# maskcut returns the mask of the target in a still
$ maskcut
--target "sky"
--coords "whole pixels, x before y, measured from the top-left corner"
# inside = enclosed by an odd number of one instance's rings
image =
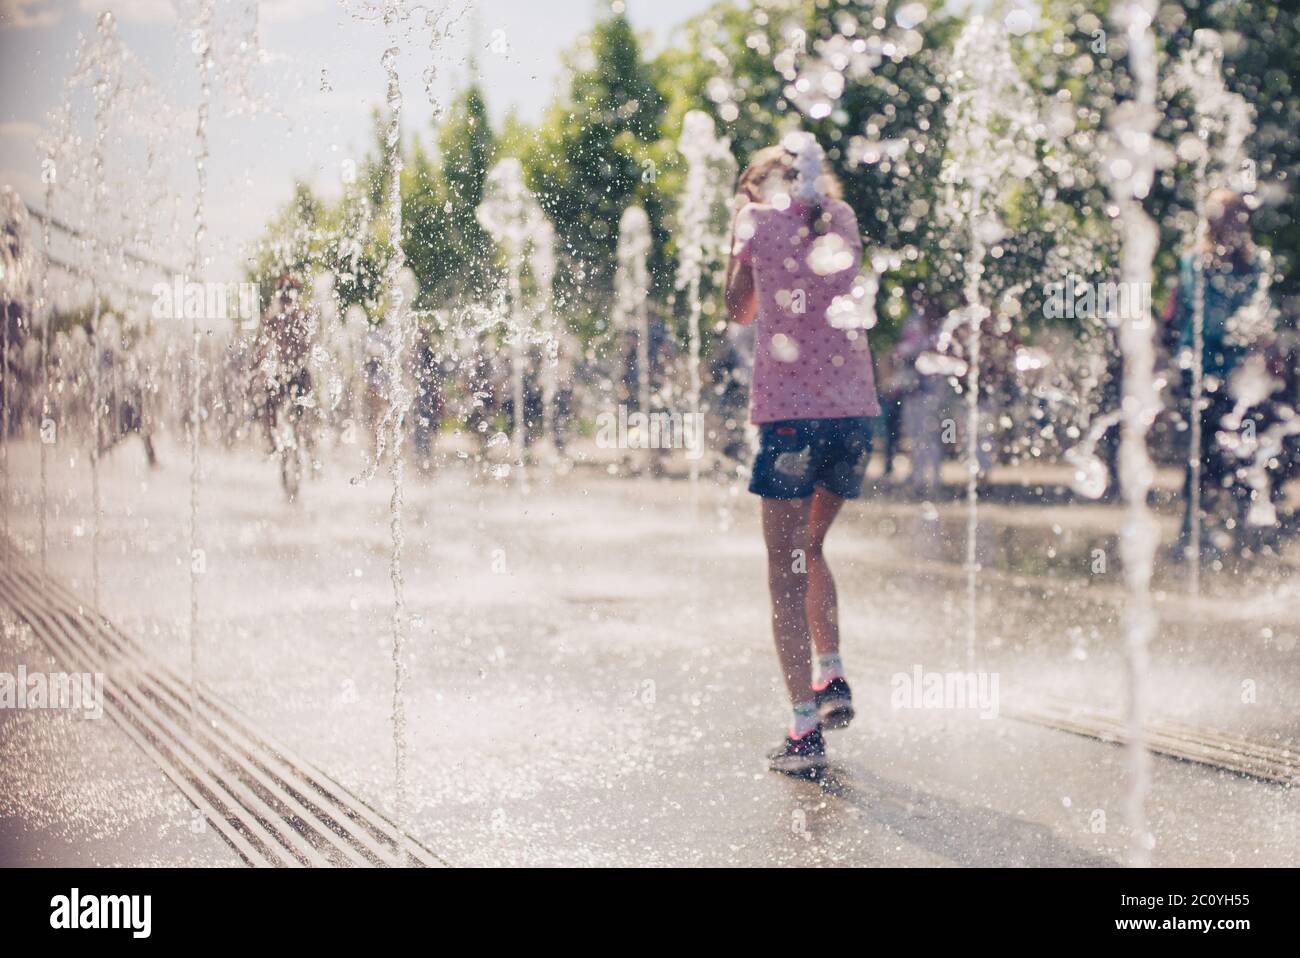
[[[380,55],[394,40],[381,24],[361,20],[339,0],[264,0],[255,6],[262,61],[251,73],[252,89],[266,102],[251,116],[229,89],[216,85],[210,124],[208,277],[224,282],[241,280],[240,254],[289,195],[295,178],[305,179],[324,195],[337,194],[350,162],[356,163],[370,144],[370,111],[383,101],[386,81]],[[94,35],[97,18],[105,9],[114,13],[120,37],[169,107],[162,143],[169,156],[166,190],[178,216],[193,209],[195,181],[193,156],[199,87],[186,19],[188,0],[0,0],[0,182],[13,185],[30,205],[42,206],[40,135],[51,113],[62,101],[82,36]],[[610,0],[433,0],[432,7],[466,11],[451,22],[434,55],[418,0],[408,0],[415,14],[398,40],[405,131],[429,134],[434,109],[422,74],[434,63],[433,100],[443,103],[468,79],[471,59],[476,62],[495,125],[513,109],[526,121],[536,121],[553,95],[561,73],[561,57]],[[710,5],[712,0],[627,0],[627,15],[654,53],[668,42],[673,28]],[[217,0],[217,30],[223,48],[243,38],[249,19],[240,17],[249,4]],[[79,91],[71,99],[82,135],[89,137],[92,99]],[[109,149],[119,182],[141,174],[126,149],[116,155]]]

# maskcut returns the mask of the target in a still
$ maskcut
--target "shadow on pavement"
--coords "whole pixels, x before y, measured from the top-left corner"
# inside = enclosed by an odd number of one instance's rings
[[[864,820],[876,822],[911,844],[963,866],[1062,867],[1119,867],[1119,863],[1063,842],[1049,827],[987,809],[967,806],[867,772],[856,772],[835,764],[825,769],[819,783],[823,794],[858,809]]]

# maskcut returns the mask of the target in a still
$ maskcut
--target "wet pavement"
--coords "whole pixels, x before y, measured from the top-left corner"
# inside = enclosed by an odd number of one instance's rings
[[[827,545],[839,586],[844,655],[861,713],[851,729],[828,735],[835,766],[821,785],[768,774],[762,756],[779,738],[787,710],[771,645],[757,505],[738,481],[705,481],[694,516],[689,486],[680,480],[622,479],[585,465],[559,477],[534,469],[525,493],[511,479],[486,480],[456,461],[431,478],[413,474],[407,485],[406,599],[413,617],[408,644],[410,831],[452,864],[816,864],[905,865],[1118,864],[1124,860],[1125,753],[1113,744],[968,710],[891,707],[893,675],[965,667],[965,506],[869,498],[850,507]],[[387,478],[352,485],[361,470],[355,447],[335,452],[295,506],[283,502],[272,462],[246,451],[204,450],[199,667],[202,680],[264,730],[380,808],[393,813],[392,682]],[[1118,709],[1123,691],[1122,590],[1115,550],[1120,510],[1096,504],[992,505],[983,508],[977,670],[997,674],[1004,706],[1049,698]],[[5,856],[27,861],[236,864],[239,859],[210,832],[193,832],[191,808],[112,725],[50,712],[0,712],[0,830]],[[1300,731],[1300,605],[1293,550],[1250,568],[1206,576],[1202,598],[1190,600],[1176,568],[1159,574],[1161,629],[1148,678],[1153,715],[1295,751]],[[150,473],[135,445],[119,448],[101,464],[105,513],[101,533],[101,610],[159,659],[189,674],[186,450],[164,443],[162,469]],[[1156,865],[1299,864],[1300,806],[1295,790],[1157,756],[1149,805]],[[50,569],[82,596],[90,596],[90,483],[84,457],[62,450],[50,457]],[[36,551],[36,446],[14,447],[11,534],[26,552]],[[6,628],[0,670],[46,654],[29,634]]]
[[[70,711],[0,709],[0,867],[235,866],[239,859],[147,756],[106,717],[91,719]],[[30,674],[65,671],[32,633],[4,610],[0,612],[3,641],[0,645],[0,673],[16,675],[21,666]]]

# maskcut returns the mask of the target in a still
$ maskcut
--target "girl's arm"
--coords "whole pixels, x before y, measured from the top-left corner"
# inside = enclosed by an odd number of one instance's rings
[[[725,300],[727,309],[732,321],[742,325],[748,325],[755,319],[757,306],[752,269],[750,264],[739,260],[735,255],[729,258],[726,277]]]
[[[730,252],[725,277],[725,302],[728,313],[732,320],[741,325],[748,325],[754,321],[757,307],[752,266],[748,259],[737,255],[736,244],[736,228],[742,211],[738,208],[733,217],[728,248]],[[751,198],[745,175],[742,175],[737,201]]]

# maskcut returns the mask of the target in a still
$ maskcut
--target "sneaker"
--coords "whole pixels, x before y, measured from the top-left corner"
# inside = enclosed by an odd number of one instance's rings
[[[769,769],[789,775],[803,776],[817,774],[826,764],[825,744],[820,728],[816,728],[801,738],[794,739],[787,736],[783,744],[769,754]]]
[[[822,726],[828,730],[838,730],[848,726],[855,714],[852,704],[850,687],[844,678],[834,678],[824,687],[814,692]]]

